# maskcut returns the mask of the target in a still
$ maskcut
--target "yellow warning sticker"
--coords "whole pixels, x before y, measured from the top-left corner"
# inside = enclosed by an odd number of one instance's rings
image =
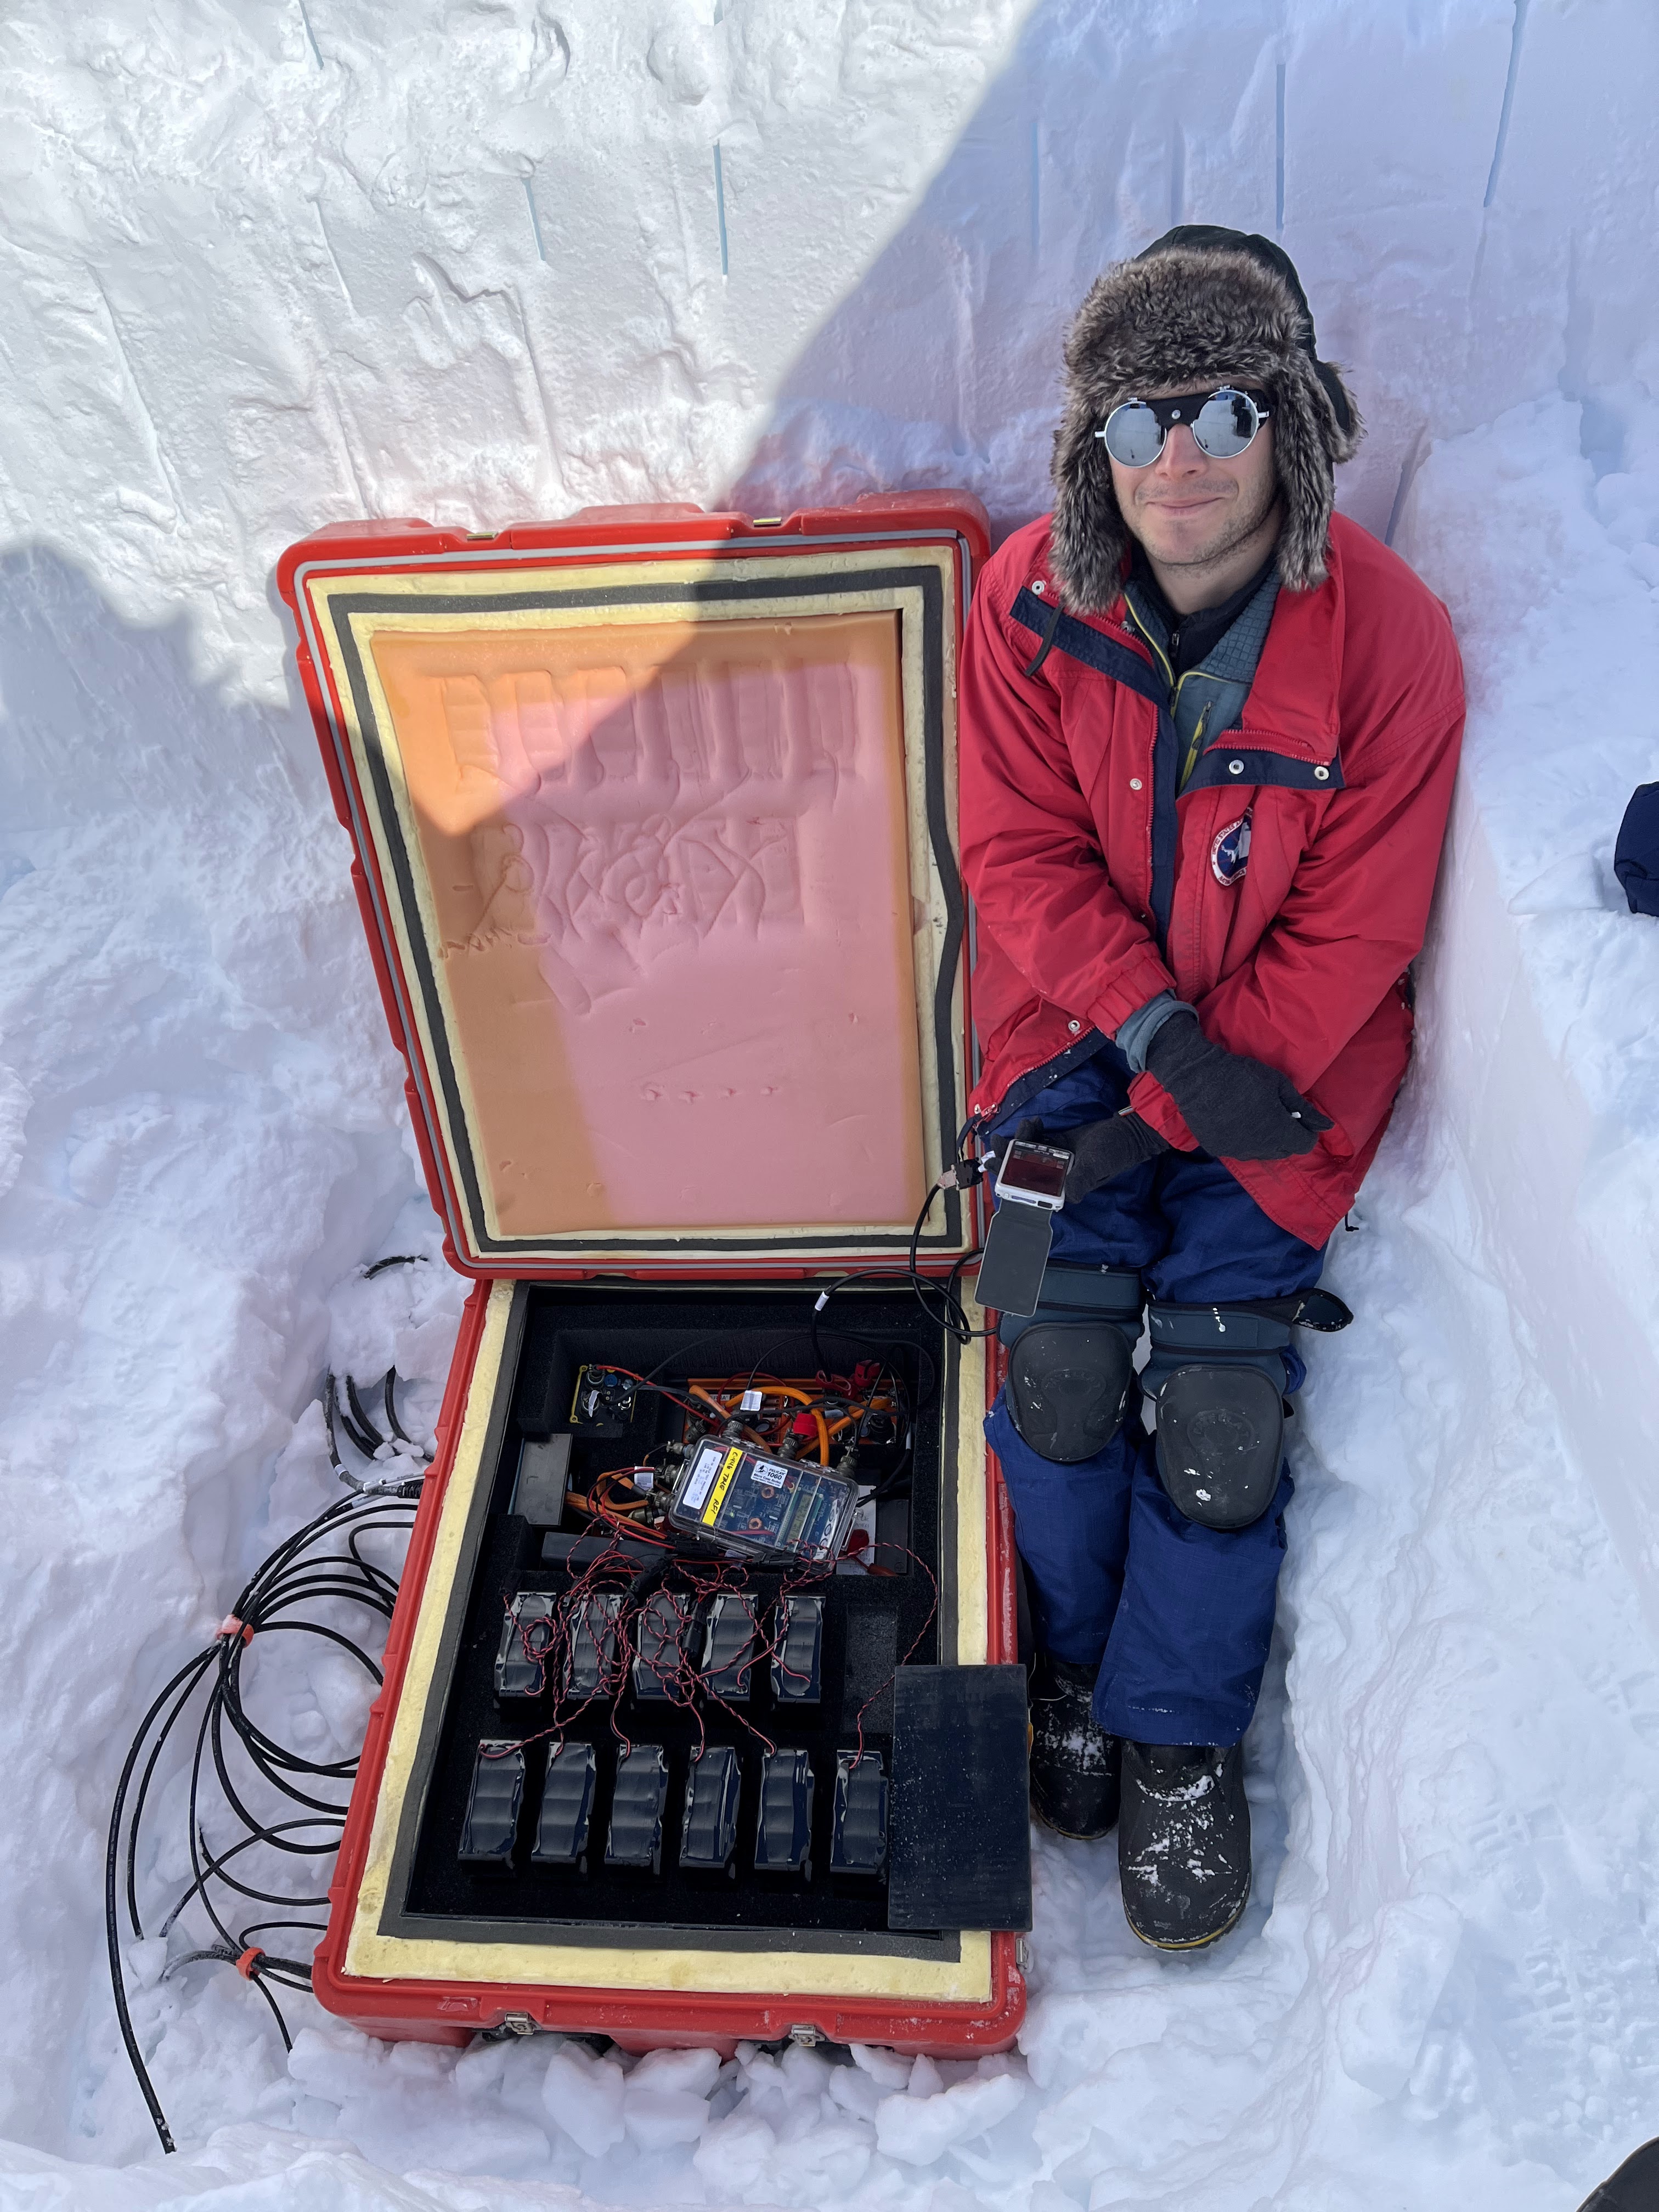
[[[727,1451],[712,1493],[700,1517],[705,1525],[714,1525],[733,1480],[745,1455],[739,1448],[733,1447]]]

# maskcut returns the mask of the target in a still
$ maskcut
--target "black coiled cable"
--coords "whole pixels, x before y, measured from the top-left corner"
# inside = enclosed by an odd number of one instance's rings
[[[326,1894],[294,1897],[257,1887],[225,1869],[256,1845],[297,1857],[327,1857],[337,1850],[347,1806],[325,1791],[353,1780],[358,1758],[318,1761],[279,1741],[251,1715],[243,1698],[242,1660],[253,1638],[278,1632],[313,1637],[344,1651],[380,1686],[381,1668],[357,1638],[318,1618],[312,1607],[342,1600],[390,1622],[398,1577],[360,1549],[365,1533],[407,1532],[414,1520],[412,1481],[392,1490],[356,1492],[328,1508],[279,1545],[250,1578],[211,1642],[179,1669],[151,1704],[131,1746],[115,1792],[107,1838],[105,1905],[112,1986],[122,2039],[165,2152],[176,2147],[132,2027],[121,1956],[121,1893],[134,1937],[144,1936],[137,1891],[136,1860],[140,1828],[158,1761],[199,1693],[201,1702],[190,1770],[189,1817],[191,1881],[160,1923],[164,1935],[191,1900],[199,1900],[217,1940],[168,1963],[167,1973],[197,1960],[235,1965],[270,2005],[287,2048],[292,2042],[273,1989],[309,1989],[310,1963],[268,1952],[255,1938],[277,1928],[322,1933],[325,1923],[287,1914],[234,1928],[214,1896],[215,1887],[256,1902],[301,1910],[327,1905]],[[242,1831],[225,1849],[210,1850],[199,1815],[204,1765],[210,1761],[222,1808]],[[301,1811],[275,1823],[263,1820],[246,1803],[249,1777],[233,1770],[237,1761]]]

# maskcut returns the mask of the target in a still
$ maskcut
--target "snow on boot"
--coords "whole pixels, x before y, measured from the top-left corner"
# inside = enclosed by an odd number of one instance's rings
[[[1123,1746],[1122,1805],[1119,1832],[1119,1866],[1124,1907],[1131,1929],[1145,1942],[1172,1950],[1195,1948],[1214,1940],[1235,1924],[1249,1899],[1251,1879],[1249,1814],[1243,1784],[1242,1747],[1155,1746],[1130,1742]]]
[[[1118,1740],[1103,1733],[1092,1716],[1091,1698],[1098,1665],[1077,1664],[1040,1655],[1030,1692],[1030,1796],[1034,1812],[1045,1825],[1066,1836],[1089,1840],[1108,1834],[1118,1816],[1121,1748]]]

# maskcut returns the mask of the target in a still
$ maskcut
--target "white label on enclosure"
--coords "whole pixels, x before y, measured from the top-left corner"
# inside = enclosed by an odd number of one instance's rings
[[[695,1512],[703,1504],[712,1487],[724,1455],[723,1446],[705,1443],[700,1449],[693,1465],[693,1471],[682,1500],[683,1507]]]

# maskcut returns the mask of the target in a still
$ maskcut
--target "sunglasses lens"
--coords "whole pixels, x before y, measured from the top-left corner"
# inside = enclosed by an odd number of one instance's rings
[[[1200,410],[1192,425],[1194,439],[1201,449],[1212,459],[1231,459],[1242,453],[1251,443],[1262,420],[1254,402],[1243,392],[1225,390],[1210,398]]]
[[[1140,401],[1131,401],[1116,407],[1109,415],[1104,427],[1104,442],[1109,454],[1122,465],[1139,468],[1148,465],[1157,459],[1164,445],[1164,432],[1152,409]]]

